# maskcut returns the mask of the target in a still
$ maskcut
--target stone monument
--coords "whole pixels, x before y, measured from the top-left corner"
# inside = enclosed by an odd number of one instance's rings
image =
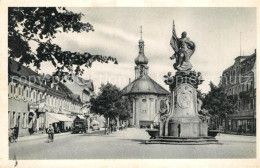
[[[200,113],[201,109],[202,101],[197,98],[197,88],[203,81],[202,77],[200,72],[196,73],[192,68],[192,64],[190,63],[190,59],[194,52],[196,47],[195,43],[191,41],[187,36],[186,32],[182,32],[181,38],[178,38],[176,34],[174,22],[173,23],[172,35],[171,39],[170,44],[173,49],[175,53],[169,58],[177,61],[172,65],[176,71],[174,77],[170,71],[165,77],[165,83],[169,86],[171,93],[169,97],[168,101],[169,102],[165,101],[167,105],[164,106],[168,108],[160,111],[160,122],[159,137],[154,140],[147,141],[148,143],[159,142],[178,142],[182,141],[189,142],[209,142],[214,143],[218,141],[213,137],[208,137],[208,124],[209,120],[205,116]]]

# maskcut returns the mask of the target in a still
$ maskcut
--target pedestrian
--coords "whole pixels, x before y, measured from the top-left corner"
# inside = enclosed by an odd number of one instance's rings
[[[49,124],[48,131],[48,138],[51,139],[52,143],[54,140],[54,129],[52,125],[53,124]]]
[[[17,124],[16,125],[14,128],[14,131],[15,143],[18,138],[19,132],[19,128]]]

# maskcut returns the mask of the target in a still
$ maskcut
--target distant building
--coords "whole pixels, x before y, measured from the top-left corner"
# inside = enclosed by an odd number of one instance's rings
[[[256,51],[252,55],[246,56],[239,56],[235,58],[235,63],[227,69],[223,71],[221,79],[220,85],[224,90],[227,96],[231,96],[237,99],[237,104],[238,111],[231,115],[227,115],[219,122],[225,128],[226,132],[247,133],[256,133],[256,82],[255,77],[256,69],[255,71],[256,65]]]
[[[82,114],[81,109],[83,105],[80,96],[73,93],[66,86],[59,82],[55,82],[50,75],[41,75],[13,60],[9,58],[8,73],[8,122],[9,130],[16,125],[19,127],[19,136],[23,136],[31,134],[40,133],[44,133],[48,125],[49,124],[53,124],[58,130],[62,131],[70,127],[73,120],[71,117],[73,115]]]
[[[88,117],[88,123],[90,123],[94,120],[101,120],[101,117],[98,116],[94,114],[91,114],[90,109],[90,100],[91,98],[96,96],[94,89],[93,81],[91,80],[86,80],[80,77],[73,74],[70,76],[66,76],[63,81],[62,83],[74,94],[79,95],[81,100],[83,104],[81,109],[82,115],[84,115]],[[90,124],[88,124],[88,129],[90,128]],[[102,125],[103,123],[103,119],[101,123]]]
[[[169,92],[161,86],[148,76],[148,69],[149,71],[148,62],[148,58],[144,54],[144,42],[141,38],[139,41],[139,54],[135,60],[135,80],[125,87],[122,91],[124,95],[129,97],[132,102],[133,106],[132,111],[132,117],[130,121],[131,126],[141,127],[150,125],[153,122],[159,122],[159,116],[158,111],[159,113],[160,106],[163,106],[167,95],[169,95]]]
[[[72,73],[71,77],[66,76],[62,82],[73,94],[79,95],[81,100],[83,104],[82,111],[83,114],[88,114],[90,113],[89,109],[91,108],[88,108],[90,99],[95,96],[93,81],[91,80],[86,80],[80,77],[73,74]]]

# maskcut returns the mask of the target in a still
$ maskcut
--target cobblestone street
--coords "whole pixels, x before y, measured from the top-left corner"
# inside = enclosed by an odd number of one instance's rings
[[[115,132],[109,135],[103,135],[104,131],[88,134],[68,134],[61,136],[55,136],[55,143],[47,143],[47,137],[29,140],[24,140],[10,145],[9,159],[13,159],[15,155],[18,160],[37,159],[166,159],[189,158],[221,158],[225,159],[230,158],[256,158],[256,137],[252,136],[231,135],[227,134],[221,134],[216,137],[222,144],[200,145],[164,145],[154,144],[150,145],[144,144],[144,140],[150,139],[144,129],[127,128],[129,129],[118,132]]]

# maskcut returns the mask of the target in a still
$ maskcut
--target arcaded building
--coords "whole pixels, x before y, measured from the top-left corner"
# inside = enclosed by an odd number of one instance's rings
[[[159,123],[159,112],[160,106],[163,106],[165,100],[170,93],[165,89],[153,80],[149,75],[148,59],[144,53],[144,42],[141,37],[139,41],[139,53],[135,60],[135,80],[125,87],[122,91],[124,95],[129,97],[132,103],[132,117],[130,120],[130,126],[141,127],[145,127],[149,125],[154,122]]]

